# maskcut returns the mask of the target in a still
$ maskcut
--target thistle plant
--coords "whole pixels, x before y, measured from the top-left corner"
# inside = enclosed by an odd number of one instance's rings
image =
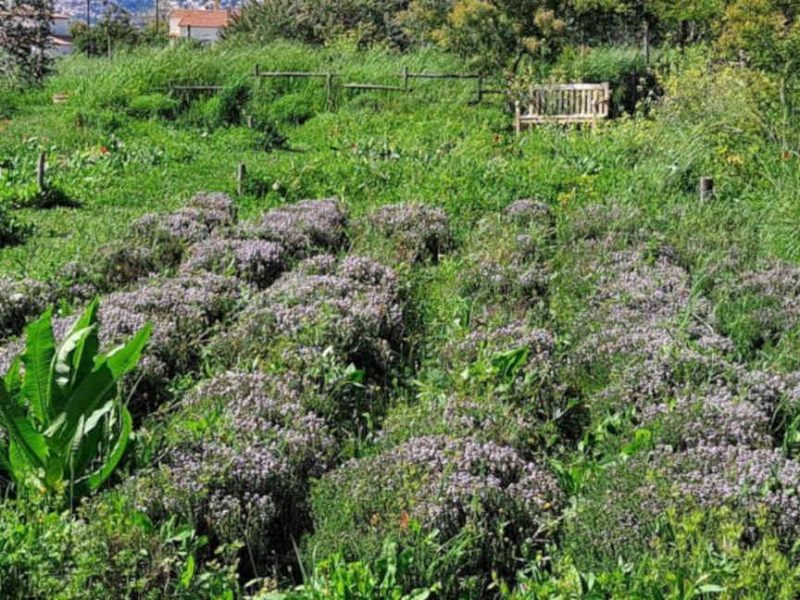
[[[26,328],[26,349],[12,364],[0,385],[0,424],[5,435],[0,438],[0,468],[14,484],[18,493],[23,490],[57,494],[69,491],[70,499],[96,491],[115,470],[124,454],[132,429],[132,417],[120,397],[118,385],[122,378],[135,368],[150,336],[150,325],[145,325],[126,343],[105,354],[101,353],[97,318],[98,302],[94,301],[74,323],[60,344],[56,344],[51,310]]]

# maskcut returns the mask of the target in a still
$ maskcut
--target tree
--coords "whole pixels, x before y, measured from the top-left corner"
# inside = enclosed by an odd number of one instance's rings
[[[71,31],[75,47],[81,52],[91,55],[111,55],[114,48],[135,46],[140,40],[140,33],[132,22],[130,13],[115,2],[107,2],[102,16],[95,26],[89,26],[84,23],[77,23],[72,26]]]
[[[561,38],[566,32],[567,24],[560,14],[561,3],[554,0],[413,0],[405,11],[400,12],[397,18],[405,33],[415,42],[433,41],[445,48],[472,59],[476,67],[486,69],[505,67],[513,61],[514,70],[524,55],[534,55],[540,58],[548,58],[555,54]]]
[[[729,5],[724,13],[718,45],[719,50],[727,57],[743,60],[750,65],[766,70],[782,70],[788,65],[795,64],[800,53],[800,23],[793,21],[794,15],[790,7],[784,7],[781,2],[774,0],[736,0]]]
[[[53,7],[52,0],[0,0],[0,68],[8,78],[16,78],[24,84],[40,85],[52,69],[53,58],[50,52],[50,29],[53,17]]]

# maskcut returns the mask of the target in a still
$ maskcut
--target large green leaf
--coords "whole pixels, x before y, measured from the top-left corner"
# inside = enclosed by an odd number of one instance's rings
[[[20,395],[22,386],[21,357],[17,356],[11,364],[3,379],[8,394],[12,397],[16,397]]]
[[[45,437],[37,431],[15,400],[9,396],[4,386],[0,386],[0,423],[6,431],[10,442],[10,447],[14,447],[33,469],[45,469],[49,451]]]
[[[92,460],[96,458],[98,453],[100,444],[106,434],[104,427],[106,419],[117,403],[113,401],[108,401],[85,420],[77,430],[70,446],[70,454],[69,459],[73,465],[76,473],[83,473]]]
[[[115,349],[107,355],[108,365],[114,375],[117,379],[130,372],[136,367],[147,344],[150,338],[152,330],[152,325],[148,323],[138,331],[128,343]]]
[[[77,330],[68,334],[64,341],[58,348],[54,357],[53,368],[57,389],[53,390],[54,405],[60,404],[64,399],[68,398],[76,375],[73,364],[74,354],[81,352],[88,338],[94,333],[95,327],[92,326]],[[57,397],[60,402],[54,401]]]
[[[95,491],[102,485],[117,467],[125,452],[132,431],[133,421],[129,411],[125,406],[120,406],[121,430],[111,451],[104,461],[101,467],[96,471],[89,475],[87,482],[89,491]]]
[[[97,313],[99,304],[96,298],[87,308],[72,328],[76,331],[86,328],[91,328],[91,332],[85,339],[83,344],[78,347],[72,357],[73,361],[72,368],[73,378],[70,385],[74,387],[76,383],[88,375],[94,367],[94,361],[99,352],[100,345],[97,324]]]
[[[25,331],[26,339],[26,348],[22,358],[25,368],[25,372],[22,387],[22,395],[25,402],[29,405],[34,416],[40,424],[44,424],[50,419],[50,393],[51,379],[50,374],[51,364],[55,351],[55,342],[52,329],[52,314],[49,309],[42,317],[28,326]]]
[[[127,344],[116,349],[103,359],[95,363],[95,367],[89,375],[79,383],[69,399],[65,409],[63,423],[58,435],[59,448],[65,448],[72,439],[82,416],[92,413],[99,404],[107,400],[115,389],[116,385],[120,378],[135,368],[149,339],[152,326],[146,325]]]

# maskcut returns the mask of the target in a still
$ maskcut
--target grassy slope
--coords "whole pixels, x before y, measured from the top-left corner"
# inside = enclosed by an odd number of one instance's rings
[[[277,114],[279,131],[288,138],[288,148],[266,152],[256,148],[258,133],[237,126],[212,128],[188,124],[189,116],[176,121],[131,119],[124,115],[132,97],[151,93],[171,81],[177,64],[184,66],[183,82],[232,82],[244,78],[255,62],[269,68],[342,70],[357,81],[389,81],[385,74],[407,64],[413,69],[460,69],[457,60],[433,52],[402,57],[379,53],[353,54],[341,49],[314,51],[289,45],[255,50],[250,48],[194,52],[185,49],[121,56],[110,63],[77,57],[63,64],[46,89],[22,98],[10,123],[0,126],[0,158],[16,166],[5,175],[11,188],[26,186],[38,151],[47,149],[59,165],[51,172],[55,184],[83,203],[83,208],[20,211],[39,228],[24,246],[0,249],[0,274],[52,277],[70,260],[88,260],[143,212],[172,210],[199,189],[233,191],[235,166],[241,162],[268,193],[240,199],[246,217],[283,202],[335,195],[343,198],[355,218],[377,205],[414,198],[446,207],[460,242],[469,240],[471,227],[480,217],[524,196],[539,196],[554,206],[563,233],[569,231],[573,208],[612,200],[641,212],[641,224],[656,230],[655,244],[666,240],[676,246],[699,287],[706,270],[735,248],[752,263],[769,255],[798,260],[796,191],[800,186],[794,131],[781,120],[781,107],[770,104],[770,83],[752,74],[722,69],[710,75],[699,55],[675,59],[681,77],[664,80],[671,98],[648,118],[620,119],[594,129],[541,128],[516,138],[510,129],[510,116],[497,98],[481,106],[470,106],[471,86],[462,84],[420,83],[409,97],[373,93],[341,98],[336,112],[322,111],[324,93],[319,83],[264,83],[252,106],[268,113],[275,99],[289,107],[308,104],[316,115],[299,125]],[[443,392],[435,352],[449,339],[460,335],[458,295],[463,248],[437,266],[420,270],[414,277],[413,307],[433,359],[423,360],[418,374],[423,383],[419,398]],[[564,334],[582,299],[558,280],[547,323]],[[701,174],[715,177],[718,200],[703,206],[697,202],[696,184]],[[48,98],[59,90],[73,95],[68,105],[53,105]],[[393,417],[404,420],[403,397],[396,398]],[[562,259],[573,260],[566,247]]]
[[[723,82],[704,81],[701,73],[685,73],[696,97],[683,98],[680,122],[667,114],[658,119],[619,122],[594,130],[540,129],[517,140],[510,131],[510,120],[497,96],[482,106],[470,106],[471,84],[419,82],[410,96],[382,94],[341,95],[336,112],[324,112],[321,82],[265,82],[253,103],[254,110],[269,110],[270,101],[286,94],[284,105],[303,101],[316,116],[302,124],[279,123],[280,132],[289,138],[289,149],[269,152],[255,149],[256,134],[241,127],[204,128],[161,120],[133,120],[124,115],[131,98],[156,91],[171,81],[220,83],[245,80],[255,62],[271,68],[332,68],[357,81],[384,81],[404,63],[415,69],[459,69],[456,60],[433,52],[403,57],[377,53],[353,54],[338,50],[313,51],[292,46],[194,53],[190,50],[148,52],[107,61],[75,58],[65,62],[45,90],[22,97],[11,121],[0,126],[0,157],[14,166],[6,180],[12,186],[29,185],[36,155],[43,148],[51,154],[51,179],[69,195],[83,203],[83,208],[22,212],[39,230],[23,247],[0,249],[0,272],[50,277],[69,260],[86,260],[143,212],[170,210],[199,189],[233,191],[236,164],[242,161],[269,192],[264,198],[247,197],[243,207],[258,208],[296,199],[338,195],[358,214],[367,206],[413,198],[446,206],[458,222],[465,223],[520,196],[540,196],[567,206],[607,200],[634,202],[656,218],[671,217],[671,207],[683,206],[701,228],[718,222],[720,209],[735,206],[732,217],[740,231],[766,236],[770,249],[793,258],[798,254],[786,230],[795,210],[789,198],[798,181],[796,160],[782,161],[778,144],[763,144],[766,136],[780,137],[774,126],[754,120],[756,110],[744,92]],[[699,175],[715,176],[721,201],[710,211],[695,207],[695,187]],[[68,92],[72,97],[66,105],[53,105],[49,99],[54,92]],[[756,230],[750,224],[764,223],[763,210],[769,211],[768,229]],[[707,100],[709,91],[727,96],[715,102]]]

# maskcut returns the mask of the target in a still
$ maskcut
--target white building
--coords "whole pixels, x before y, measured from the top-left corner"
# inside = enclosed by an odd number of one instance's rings
[[[71,17],[63,14],[54,14],[50,29],[51,35],[51,52],[57,56],[63,56],[71,53],[73,48],[72,38],[70,33]]]
[[[169,36],[174,40],[183,38],[197,40],[203,43],[213,43],[218,40],[222,31],[230,22],[231,13],[226,10],[194,10],[176,9],[169,12]]]

